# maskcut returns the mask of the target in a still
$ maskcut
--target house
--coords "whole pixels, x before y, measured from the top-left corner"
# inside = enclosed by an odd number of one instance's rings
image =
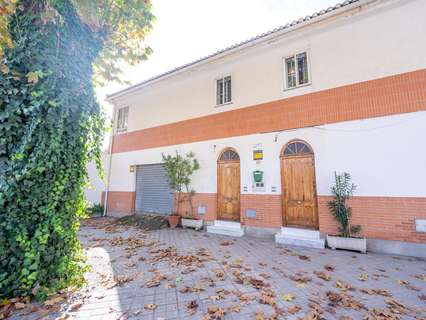
[[[114,128],[107,200],[108,211],[171,213],[173,205],[173,192],[169,187],[161,163],[163,154],[194,152],[202,167],[193,177],[193,185],[196,191],[194,202],[197,214],[207,222],[209,231],[234,235],[251,234],[275,234],[278,242],[302,244],[317,247],[324,245],[321,235],[337,233],[337,224],[327,208],[335,172],[349,172],[358,188],[351,202],[353,210],[353,223],[361,225],[370,250],[415,255],[426,255],[426,40],[426,0],[351,0],[324,10],[207,56],[110,95],[106,99],[114,105]]]

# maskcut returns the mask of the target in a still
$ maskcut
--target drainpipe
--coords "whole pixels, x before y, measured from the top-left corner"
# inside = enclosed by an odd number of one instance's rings
[[[109,161],[108,165],[107,182],[105,193],[104,204],[104,211],[102,215],[104,218],[107,214],[107,207],[109,191],[110,184],[110,180],[112,163],[112,149],[113,139],[114,125],[114,121],[112,121],[112,125],[110,137],[109,146]],[[114,119],[115,111],[114,109],[113,115],[113,119]],[[115,105],[114,108],[115,110]]]

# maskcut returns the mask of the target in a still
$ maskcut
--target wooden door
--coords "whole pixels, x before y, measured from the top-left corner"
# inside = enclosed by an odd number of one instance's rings
[[[240,221],[240,163],[236,161],[228,161],[224,162],[218,162],[218,191],[217,195],[218,199],[218,220],[223,220]]]
[[[312,154],[305,156],[282,157],[282,176],[283,210],[283,221],[286,226],[318,229],[317,201],[316,197],[314,159]]]

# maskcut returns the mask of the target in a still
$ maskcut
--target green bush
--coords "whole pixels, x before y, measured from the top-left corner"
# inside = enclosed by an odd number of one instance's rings
[[[89,215],[97,214],[101,213],[101,215],[104,211],[104,207],[103,205],[99,203],[100,204],[94,204],[88,207],[88,211]]]
[[[188,201],[190,208],[190,212],[185,214],[189,218],[194,218],[194,212],[192,198],[196,192],[191,187],[191,177],[195,171],[197,171],[200,167],[199,163],[192,151],[183,156],[177,151],[176,152],[175,156],[162,154],[162,157],[169,183],[173,190],[177,193],[176,198],[175,213],[179,213],[181,203]]]
[[[357,186],[351,182],[351,177],[349,173],[337,174],[335,171],[335,182],[331,189],[334,199],[328,202],[328,207],[331,212],[339,224],[339,232],[341,236],[346,237],[352,237],[357,235],[361,230],[361,226],[357,225],[350,226],[350,219],[352,212],[352,208],[348,206],[348,201],[355,191]]]

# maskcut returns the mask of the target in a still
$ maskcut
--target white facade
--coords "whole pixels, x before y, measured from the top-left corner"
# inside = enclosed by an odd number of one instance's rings
[[[115,118],[117,108],[129,106],[128,132],[240,108],[262,103],[306,94],[332,88],[426,68],[426,20],[423,15],[426,10],[426,0],[385,0],[378,1],[362,0],[353,4],[325,15],[319,21],[304,23],[288,29],[244,47],[187,68],[160,79],[130,90],[123,95],[117,94],[110,98],[115,107]],[[309,53],[309,58],[311,85],[284,91],[283,57],[305,50]],[[215,78],[232,75],[233,103],[216,107]]]

